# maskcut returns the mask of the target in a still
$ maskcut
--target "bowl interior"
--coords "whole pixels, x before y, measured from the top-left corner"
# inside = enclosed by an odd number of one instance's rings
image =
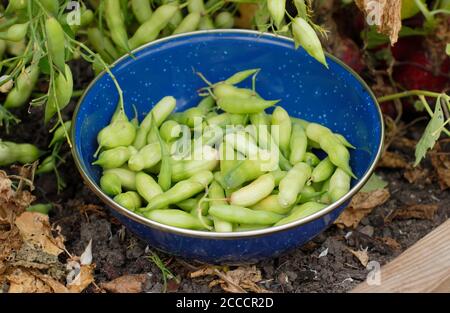
[[[323,124],[344,135],[357,149],[351,151],[351,165],[359,180],[352,180],[353,185],[357,184],[374,162],[381,144],[382,130],[382,123],[378,106],[366,85],[341,63],[333,58],[328,57],[329,70],[315,60],[302,49],[295,50],[291,39],[247,31],[210,31],[186,34],[155,42],[135,52],[135,59],[127,56],[121,59],[112,70],[123,90],[126,110],[130,118],[134,115],[133,105],[137,110],[140,121],[158,100],[167,95],[173,95],[177,100],[177,110],[183,110],[197,104],[200,99],[196,91],[206,85],[193,71],[199,71],[209,80],[213,82],[220,81],[238,71],[253,68],[262,68],[257,77],[256,90],[266,99],[283,99],[280,103],[291,115]],[[94,152],[97,148],[96,136],[99,131],[108,124],[117,104],[118,94],[109,75],[105,74],[100,76],[93,82],[80,102],[74,117],[74,154],[89,181],[98,182],[101,174],[101,168],[92,165]],[[251,80],[240,85],[250,86]]]

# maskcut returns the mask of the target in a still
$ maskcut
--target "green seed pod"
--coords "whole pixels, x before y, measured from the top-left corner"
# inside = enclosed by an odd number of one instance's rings
[[[335,168],[334,164],[330,161],[329,157],[328,157],[324,159],[313,169],[311,176],[311,181],[314,182],[321,182],[326,180],[329,179],[335,170]]]
[[[299,124],[293,124],[292,129],[292,133],[290,141],[290,153],[289,160],[291,164],[296,164],[304,160],[304,158],[307,148],[307,143],[308,143],[306,134],[304,128]]]
[[[55,92],[56,98],[51,96],[50,97],[47,102],[45,109],[44,120],[47,124],[55,114],[55,113],[64,109],[69,103],[71,99],[73,91],[73,79],[71,69],[66,63],[64,66],[64,73],[62,72],[58,73],[55,82]]]
[[[210,204],[211,206],[216,205],[220,205],[227,204],[227,201],[225,199],[225,194],[223,189],[219,183],[215,181],[213,181],[210,186],[209,189],[208,197],[210,200]],[[221,218],[213,217],[214,226],[214,230],[217,232],[232,232],[233,230],[233,224],[223,220],[219,219]]]
[[[233,15],[229,12],[225,11],[218,13],[217,16],[215,18],[214,23],[216,27],[216,28],[223,29],[228,29],[233,28],[234,23],[234,19]]]
[[[108,37],[104,36],[98,28],[89,28],[87,31],[88,40],[91,45],[100,55],[107,63],[111,63],[119,57],[119,54],[111,41]]]
[[[71,121],[67,121],[62,125],[60,126],[54,131],[52,139],[49,145],[49,147],[51,147],[55,145],[56,143],[61,141],[65,139],[66,137],[65,133],[68,132],[66,133],[70,134],[71,126]]]
[[[277,29],[280,29],[280,25],[281,26],[284,19],[286,8],[286,0],[267,0],[267,7],[271,17]]]
[[[120,185],[124,188],[128,190],[132,190],[132,191],[136,190],[136,173],[130,170],[123,168],[117,168],[115,169],[108,169],[103,172],[104,176],[107,174],[114,174],[118,177],[120,181]]]
[[[128,167],[132,170],[137,172],[146,169],[150,168],[157,164],[161,159],[162,154],[161,153],[161,148],[159,143],[155,142],[147,145],[142,148],[139,152],[131,156],[128,161]]]
[[[111,37],[113,41],[118,47],[124,51],[128,51],[131,49],[128,45],[128,37],[125,23],[124,14],[121,8],[120,0],[109,0],[105,1],[104,10],[105,14],[104,14],[107,25],[110,31]]]
[[[122,193],[122,187],[120,177],[113,173],[105,173],[100,179],[100,186],[103,191],[110,196],[115,196]]]
[[[249,114],[258,113],[263,111],[268,108],[276,104],[281,100],[265,100],[257,96],[252,96],[247,98],[243,98],[234,96],[228,96],[226,97],[222,97],[218,99],[217,104],[222,110],[229,113],[238,114]]]
[[[217,99],[229,97],[236,98],[248,99],[252,97],[259,97],[253,90],[245,88],[240,88],[236,87],[231,84],[224,82],[222,82],[215,85],[213,89],[213,94]],[[235,74],[226,80],[234,82],[238,81],[239,78],[243,79],[248,73],[248,71],[244,71]],[[249,70],[250,72],[254,70]],[[254,113],[259,113],[259,111]],[[234,113],[239,113],[238,111]]]
[[[26,208],[26,211],[31,212],[36,212],[47,215],[52,210],[53,206],[52,204],[34,204],[36,205],[32,205]]]
[[[176,161],[172,161],[171,165],[172,167],[172,181],[176,182],[181,181],[187,179],[191,177],[200,171],[213,171],[219,164],[218,158],[214,158],[212,159],[186,160]]]
[[[51,156],[46,157],[38,167],[35,172],[37,175],[51,172],[56,169],[55,158],[53,155],[49,155]]]
[[[122,206],[129,210],[134,211],[138,209],[142,206],[142,201],[140,195],[133,191],[129,191],[115,196],[113,200]]]
[[[38,79],[39,73],[39,68],[37,64],[32,64],[20,73],[16,80],[14,88],[9,92],[4,104],[5,109],[17,108],[23,106],[26,102],[30,96],[33,89]]]
[[[181,22],[174,31],[172,35],[193,31],[197,29],[200,22],[201,17],[200,13],[194,12],[193,13],[189,13]]]
[[[292,206],[296,201],[298,195],[305,185],[311,175],[311,167],[305,163],[301,162],[295,165],[286,175],[281,181],[279,185],[279,190],[278,199],[281,206],[286,207]]]
[[[29,24],[27,21],[26,23],[20,24],[16,24],[9,27],[6,31],[0,32],[0,39],[1,39],[14,42],[19,42],[24,39],[27,33]]]
[[[46,10],[49,13],[54,16],[56,16],[58,15],[59,7],[59,1],[57,0],[39,0],[41,4]]]
[[[334,202],[338,200],[346,194],[350,189],[350,184],[351,178],[346,172],[339,168],[338,167],[332,176],[331,175],[329,186],[329,190],[328,192],[330,196],[332,202]]]
[[[109,169],[118,168],[125,164],[130,158],[132,153],[129,148],[130,147],[126,147],[120,146],[122,147],[118,147],[108,150],[104,151],[101,153],[96,161],[91,164],[98,165],[105,169]]]
[[[204,1],[202,0],[188,0],[188,12],[191,13],[197,13],[204,14],[205,12],[205,8]]]
[[[308,202],[301,205],[297,206],[293,208],[290,215],[284,218],[277,222],[274,226],[278,226],[290,223],[308,216],[320,211],[321,210],[327,206],[325,205],[320,203],[314,202]]]
[[[65,72],[65,33],[62,27],[58,21],[53,17],[49,17],[45,23],[46,35],[48,52],[51,57],[52,61],[61,72]]]
[[[136,129],[133,124],[129,121],[124,112],[121,111],[120,115],[123,117],[117,120],[116,120],[104,128],[98,133],[97,138],[98,143],[100,148],[110,149],[115,148],[121,146],[128,146],[132,144],[135,139],[136,135]]]
[[[152,198],[156,197],[155,196],[163,193],[163,191],[156,181],[149,175],[145,173],[141,172],[136,174],[136,187],[137,191],[140,195],[142,197],[148,202],[150,202]]]
[[[82,13],[80,19],[80,25],[81,27],[85,27],[89,25],[93,22],[94,18],[94,13],[93,11],[89,9],[84,9]]]
[[[320,163],[320,159],[313,153],[311,152],[307,152],[304,154],[304,158],[303,161],[309,165],[313,167],[318,165]]]
[[[23,164],[27,164],[32,163],[40,157],[42,153],[36,146],[30,144],[22,143],[24,144],[19,144],[12,142],[4,141],[0,141],[0,166],[6,166],[17,162]]]
[[[355,149],[355,148],[352,144],[347,141],[347,140],[343,135],[335,133],[334,135],[340,143],[344,145],[344,146],[348,148]]]
[[[284,215],[285,214],[286,214],[291,210],[292,206],[285,207],[281,206],[278,199],[278,195],[270,195],[268,196],[252,206],[250,208],[254,210],[266,211]]]
[[[283,215],[277,214],[272,212],[262,211],[258,211],[250,209],[243,207],[231,205],[215,205],[210,207],[209,214],[213,216],[232,223],[239,223],[261,225],[271,225],[277,222],[283,218]]]
[[[171,142],[181,136],[182,130],[181,125],[175,121],[171,120],[168,120],[163,123],[160,128],[160,132],[161,138],[167,142]]]
[[[149,0],[131,0],[131,8],[134,15],[139,23],[142,24],[149,20],[152,14],[152,11]]]
[[[208,15],[206,15],[201,17],[200,22],[198,26],[198,29],[201,30],[210,30],[215,28],[214,24],[210,16]]]
[[[228,85],[226,84],[233,85],[237,84],[241,82],[260,71],[260,67],[255,69],[250,69],[238,72],[234,74],[225,80],[221,85],[223,87]],[[254,93],[251,89],[252,94],[251,95],[255,94]]]
[[[328,68],[327,62],[322,47],[321,43],[316,33],[310,24],[301,17],[297,17],[292,20],[292,30],[295,42],[296,48],[300,45],[306,50],[306,52]]]
[[[275,183],[274,178],[271,174],[266,174],[259,177],[255,180],[249,184],[242,188],[232,193],[230,199],[230,204],[239,206],[248,207],[253,205],[257,203],[271,194],[275,187]]]
[[[192,215],[181,210],[168,209],[166,210],[154,210],[144,213],[144,216],[149,219],[163,224],[175,227],[183,228],[187,229],[202,230],[206,228],[199,220],[199,219]]]
[[[27,0],[10,0],[7,7],[5,11],[5,13],[17,12],[23,10],[27,8]]]
[[[325,192],[326,191],[317,191],[311,186],[305,186],[300,193],[300,194],[297,200],[296,204],[301,204],[312,201],[319,202],[319,201],[321,197]]]
[[[292,129],[292,124],[289,116],[286,110],[279,106],[277,106],[273,112],[272,117],[272,137],[279,147],[284,156],[289,156],[289,151],[290,141]]]

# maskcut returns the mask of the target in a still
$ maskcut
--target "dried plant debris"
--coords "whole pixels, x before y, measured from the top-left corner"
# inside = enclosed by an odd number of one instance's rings
[[[364,267],[366,267],[369,261],[368,249],[366,248],[361,250],[356,251],[351,249],[348,249],[359,261]]]
[[[398,39],[398,35],[402,26],[401,19],[401,0],[355,0],[356,3],[360,10],[364,12],[366,16],[367,23],[371,25],[376,25],[377,30],[378,32],[389,36],[390,41],[392,46],[396,43]]]
[[[377,167],[383,168],[398,169],[404,169],[409,167],[408,163],[404,157],[399,154],[395,153],[396,152],[385,151],[382,156],[380,160],[377,164]]]
[[[219,285],[224,291],[232,293],[237,293],[250,292],[261,293],[270,292],[257,284],[258,282],[262,281],[261,271],[256,268],[256,266],[240,266],[232,270],[220,269],[213,266],[207,266],[190,274],[191,279],[204,276],[217,276],[218,278],[213,280],[209,283],[209,287],[213,287]]]
[[[138,293],[142,292],[145,285],[149,277],[147,274],[134,274],[128,275],[121,276],[111,281],[104,283],[100,284],[100,287],[109,292],[116,293]]]
[[[429,184],[432,182],[429,171],[428,169],[419,166],[417,167],[411,167],[405,170],[405,171],[403,175],[406,180],[410,183],[413,184],[418,182],[421,183]]]
[[[391,221],[397,219],[422,219],[433,220],[434,217],[439,207],[437,204],[417,204],[409,206],[393,211],[393,213],[386,217],[386,221]]]
[[[347,227],[348,228],[356,228],[361,220],[363,218],[369,214],[374,208],[383,204],[390,198],[390,194],[388,189],[378,189],[368,192],[360,192],[355,195],[352,199],[350,204],[343,212],[335,222],[336,225],[341,228]]]
[[[435,169],[438,179],[441,190],[444,190],[450,187],[450,140],[442,140],[436,143],[435,147],[431,153],[431,161],[434,169]]]
[[[25,187],[30,188],[30,183],[25,184],[21,183],[28,179],[14,176],[19,182],[14,190],[12,179],[4,172],[0,170],[0,239],[2,243],[0,247],[0,285],[9,287],[5,291],[12,293],[25,292],[41,293],[48,292],[80,292],[93,282],[93,270],[96,266],[92,263],[92,252],[85,253],[81,258],[75,257],[70,257],[66,265],[61,263],[58,256],[65,252],[64,238],[59,227],[52,228],[47,215],[35,212],[28,212],[24,210],[33,202],[34,197]]]

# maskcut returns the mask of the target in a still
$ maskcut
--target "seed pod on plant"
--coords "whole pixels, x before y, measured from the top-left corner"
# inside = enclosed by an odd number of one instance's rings
[[[327,67],[328,67],[322,47],[321,43],[316,33],[311,25],[306,21],[303,18],[297,17],[292,20],[292,30],[295,42],[296,48],[301,45],[306,51],[309,54],[321,63]]]
[[[4,107],[8,109],[13,108],[17,108],[23,106],[26,102],[30,96],[33,88],[36,83],[39,75],[39,68],[37,64],[32,64],[23,71],[19,75],[16,80],[14,88],[9,92],[4,104]]]
[[[29,23],[27,22],[25,23],[19,24],[15,24],[9,27],[6,31],[0,32],[0,39],[1,39],[14,42],[19,42],[24,39],[27,33]]]
[[[286,0],[267,0],[267,6],[271,17],[275,25],[278,29],[281,27],[285,15],[286,7]]]
[[[65,73],[59,72],[55,80],[55,94],[50,93],[45,109],[45,115],[44,120],[46,124],[54,115],[58,110],[63,110],[67,106],[70,101],[72,95],[73,89],[73,80],[72,73],[69,66],[65,64]]]
[[[65,63],[65,33],[60,23],[54,18],[50,16],[46,21],[45,25],[48,51],[52,61],[60,71],[64,71]]]

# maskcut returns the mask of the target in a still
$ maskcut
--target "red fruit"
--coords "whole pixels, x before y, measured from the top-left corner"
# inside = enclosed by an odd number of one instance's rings
[[[342,38],[337,44],[333,54],[348,65],[354,70],[358,73],[361,73],[365,69],[365,65],[363,61],[363,57],[361,51],[361,49],[357,46],[355,42],[348,38]]]

